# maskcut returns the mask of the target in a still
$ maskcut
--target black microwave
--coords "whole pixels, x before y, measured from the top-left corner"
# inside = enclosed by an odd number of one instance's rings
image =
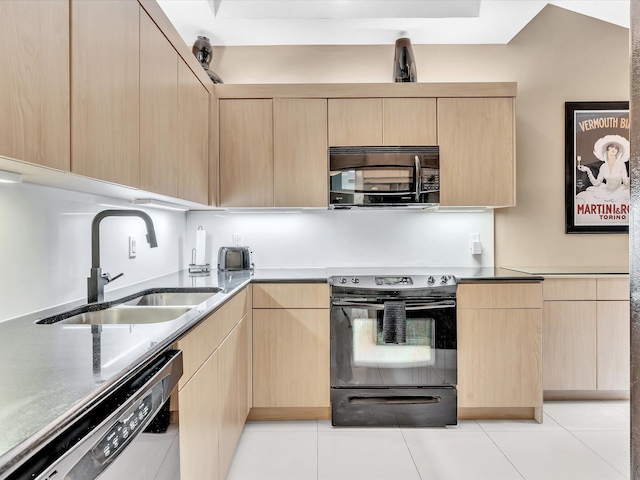
[[[437,205],[439,201],[440,180],[439,175],[439,146],[331,146],[329,150],[329,204],[331,208],[376,207],[404,207]]]

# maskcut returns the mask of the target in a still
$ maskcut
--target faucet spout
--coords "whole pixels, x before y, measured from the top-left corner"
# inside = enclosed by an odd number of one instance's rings
[[[114,216],[136,216],[144,220],[147,228],[147,240],[151,248],[157,247],[157,240],[153,222],[150,216],[144,212],[139,210],[117,210],[105,210],[97,214],[94,218],[92,224],[92,268],[100,268],[100,262],[99,228],[101,220],[107,217]]]
[[[92,261],[91,276],[87,279],[88,283],[88,302],[91,303],[104,300],[104,285],[118,278],[121,274],[113,278],[106,274],[102,274],[100,266],[100,246],[99,231],[100,223],[104,218],[114,216],[118,217],[125,216],[135,216],[140,218],[145,222],[147,230],[147,240],[151,248],[157,247],[157,240],[153,222],[149,215],[139,210],[104,210],[96,215],[92,222],[92,238],[91,242],[92,250]]]

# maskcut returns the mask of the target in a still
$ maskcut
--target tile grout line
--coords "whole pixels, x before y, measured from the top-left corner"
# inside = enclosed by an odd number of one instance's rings
[[[480,423],[476,421],[476,422],[481,429],[481,430],[489,439],[496,447],[498,450],[513,467],[518,474],[524,479],[522,480],[526,480],[526,478],[524,474],[520,471],[509,457],[499,446],[494,439],[493,439],[488,431],[486,431]]]
[[[418,468],[415,460],[412,453],[405,436],[404,437],[404,432],[402,428],[400,426],[399,429],[406,447],[408,451],[417,473],[420,480],[422,480],[422,477],[419,468]]]
[[[543,414],[548,416],[552,419],[559,425],[568,433],[586,447],[598,457],[602,459],[605,463],[612,467],[615,471],[619,472],[623,477],[628,478],[625,473],[620,471],[616,466],[612,464],[578,437],[570,430],[557,420],[547,413]],[[595,432],[603,432],[607,431],[612,432],[622,430],[576,430],[574,431]],[[607,404],[603,401],[599,400],[600,403],[614,410],[619,413],[623,413],[613,407]]]

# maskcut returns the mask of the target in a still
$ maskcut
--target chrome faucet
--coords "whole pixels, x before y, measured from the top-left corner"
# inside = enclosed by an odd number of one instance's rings
[[[147,228],[147,241],[152,249],[158,246],[153,222],[149,215],[139,210],[104,210],[95,216],[92,223],[92,261],[91,276],[87,278],[88,292],[88,303],[99,302],[104,300],[104,286],[122,276],[123,272],[112,278],[108,273],[102,274],[100,264],[99,224],[104,218],[112,216],[136,216],[144,220]]]

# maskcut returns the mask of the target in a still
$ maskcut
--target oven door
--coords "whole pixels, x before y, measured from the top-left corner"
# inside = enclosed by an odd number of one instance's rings
[[[331,388],[366,387],[402,387],[455,386],[457,382],[457,357],[456,304],[454,300],[406,301],[406,341],[402,343],[389,343],[384,334],[384,302],[355,301],[334,299],[331,308]]]

